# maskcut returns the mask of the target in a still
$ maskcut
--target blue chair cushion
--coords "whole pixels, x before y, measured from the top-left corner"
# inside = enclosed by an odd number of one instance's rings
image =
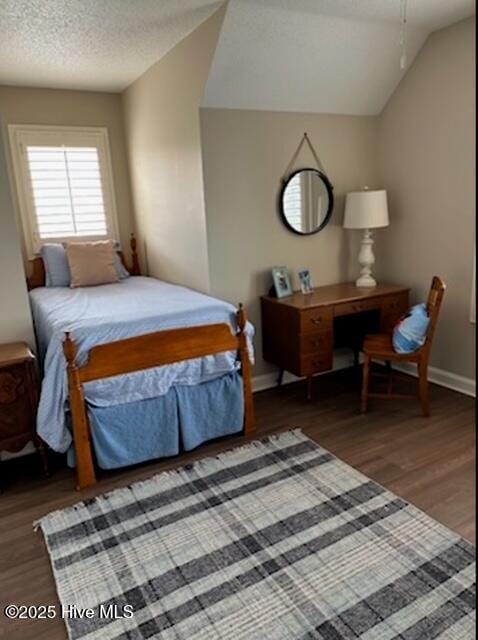
[[[407,354],[415,352],[423,346],[426,340],[430,319],[427,312],[425,304],[421,303],[413,306],[407,314],[400,319],[393,331],[393,346],[396,352],[402,354]]]

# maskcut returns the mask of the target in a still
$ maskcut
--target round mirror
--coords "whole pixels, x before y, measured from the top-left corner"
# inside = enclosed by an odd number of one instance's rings
[[[315,169],[306,168],[294,172],[284,182],[280,196],[280,213],[285,224],[293,232],[304,235],[314,234],[323,229],[328,222],[332,213],[334,203],[333,188],[326,175]]]

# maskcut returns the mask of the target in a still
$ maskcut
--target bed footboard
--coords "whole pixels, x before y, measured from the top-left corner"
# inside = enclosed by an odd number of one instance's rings
[[[244,391],[244,429],[246,436],[254,431],[254,411],[251,375],[251,366],[247,344],[246,327],[247,319],[245,309],[240,304],[237,314],[238,332],[234,335],[227,324],[204,325],[196,327],[161,331],[100,345],[90,350],[88,362],[80,367],[76,364],[77,346],[70,334],[66,332],[63,348],[67,363],[70,403],[72,418],[77,470],[77,488],[82,489],[95,484],[96,479],[91,440],[90,427],[83,388],[83,384],[91,381],[228,351],[237,351],[240,362]]]

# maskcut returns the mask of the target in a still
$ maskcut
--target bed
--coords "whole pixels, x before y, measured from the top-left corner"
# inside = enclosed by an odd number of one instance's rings
[[[96,483],[95,465],[107,469],[120,467],[189,450],[210,439],[244,431],[249,434],[254,428],[251,376],[253,327],[247,320],[245,310],[192,290],[138,274],[116,283],[91,287],[45,287],[42,266],[37,257],[28,284],[37,340],[42,382],[37,418],[37,434],[55,451],[68,452],[70,461],[76,464],[78,489]],[[133,243],[133,273],[139,273]]]

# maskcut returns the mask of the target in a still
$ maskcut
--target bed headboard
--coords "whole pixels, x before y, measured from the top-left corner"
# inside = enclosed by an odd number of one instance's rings
[[[29,271],[29,275],[27,275],[27,287],[29,291],[35,288],[45,286],[45,271],[43,261],[43,259],[39,256],[33,259],[28,261]],[[131,275],[140,275],[140,270],[137,249],[137,242],[134,234],[131,234],[130,241],[131,262],[126,261],[122,251],[117,251],[125,268],[129,271]]]

